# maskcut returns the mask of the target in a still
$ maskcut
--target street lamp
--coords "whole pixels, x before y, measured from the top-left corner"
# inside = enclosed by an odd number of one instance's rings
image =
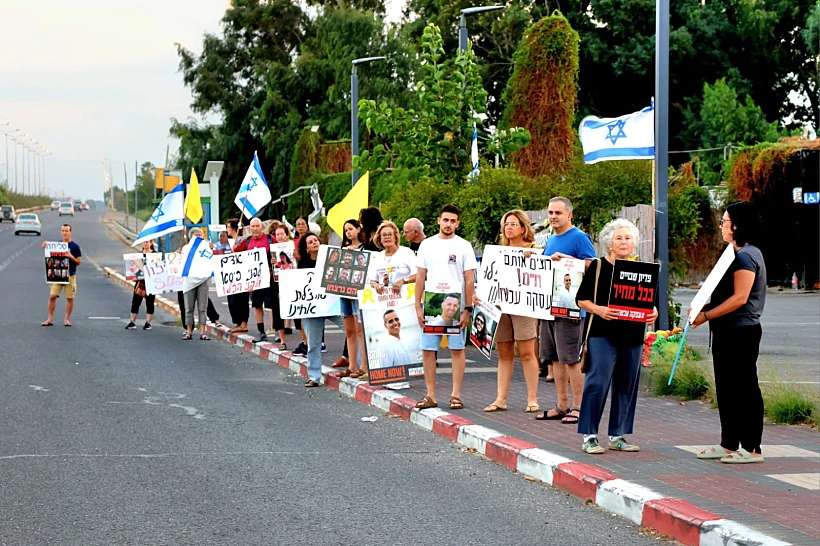
[[[468,46],[468,33],[466,23],[466,16],[474,14],[499,10],[503,9],[507,6],[496,5],[492,6],[487,6],[467,8],[461,10],[461,14],[459,28],[459,52],[466,51]]]
[[[364,64],[379,60],[385,60],[384,55],[375,57],[361,58],[352,60],[351,83],[351,121],[352,157],[358,156],[359,152],[358,119],[358,84],[357,65]],[[352,186],[354,186],[358,180],[358,169],[354,169],[352,173]]]
[[[0,130],[4,134],[5,138],[5,152],[6,174],[6,183],[8,187],[9,181],[9,171],[8,148],[8,140],[10,136],[18,132],[22,131],[19,129],[15,129],[11,131],[5,130]],[[8,122],[0,125],[0,127],[10,127],[13,125]],[[16,141],[15,139],[15,178],[16,176]],[[15,192],[17,191],[16,182],[16,177],[15,180]]]

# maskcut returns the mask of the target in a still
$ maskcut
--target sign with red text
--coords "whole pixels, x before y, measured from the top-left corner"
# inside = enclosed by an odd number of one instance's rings
[[[627,260],[615,260],[608,307],[619,312],[618,320],[645,322],[646,316],[652,312],[655,305],[660,264]]]
[[[46,283],[51,284],[69,284],[69,270],[70,264],[68,256],[69,252],[68,243],[62,242],[47,242],[45,248]]]
[[[143,268],[145,264],[159,262],[162,258],[162,253],[149,253],[145,254],[141,253],[130,253],[123,255],[124,265],[124,271],[126,279],[130,281],[143,279],[144,275]]]
[[[553,262],[554,277],[552,297],[552,307],[551,312],[554,317],[581,319],[581,310],[576,301],[577,291],[581,284],[585,271],[585,260],[570,258],[566,258]]]
[[[216,291],[219,297],[268,288],[270,284],[270,270],[266,253],[264,248],[256,248],[245,251],[216,256],[217,261],[214,275]]]
[[[370,259],[370,252],[353,250],[330,246],[322,245],[319,251],[316,268],[322,273],[320,286],[327,293],[350,299],[357,299],[359,291],[364,289],[367,279],[367,270]]]
[[[552,260],[548,257],[523,248],[489,245],[484,248],[479,276],[477,295],[484,304],[494,304],[500,307],[503,313],[547,320],[553,320],[552,307],[553,277]],[[525,251],[529,251],[530,256],[525,256]]]

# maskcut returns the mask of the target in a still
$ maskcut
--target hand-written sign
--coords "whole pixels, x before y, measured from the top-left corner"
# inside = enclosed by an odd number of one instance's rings
[[[270,286],[270,270],[267,258],[267,254],[264,249],[256,248],[250,250],[217,256],[218,260],[214,276],[217,295],[221,297],[234,294],[267,288]]]
[[[553,281],[552,263],[550,258],[536,254],[525,257],[521,248],[488,245],[485,249],[482,259],[478,296],[480,300],[486,304],[494,304],[499,306],[503,313],[549,320],[554,320],[551,312]]]
[[[69,253],[68,243],[62,242],[46,242],[45,250],[46,282],[50,284],[69,284],[69,272],[70,262],[68,257]]]
[[[614,265],[612,281],[609,298],[609,307],[619,311],[619,320],[645,322],[647,315],[654,309],[660,264],[625,260],[616,260]]]
[[[154,263],[162,259],[162,253],[149,253],[145,254],[139,253],[130,253],[128,254],[123,254],[124,266],[126,280],[138,280],[144,278],[143,268],[146,263]]]
[[[314,318],[331,316],[341,314],[340,297],[324,293],[320,290],[319,269],[280,270],[279,284],[280,296],[279,301],[280,315],[283,319]]]
[[[167,259],[145,265],[145,283],[147,295],[155,295],[170,292],[177,292],[182,291],[183,279],[177,270],[176,274],[172,273],[172,268]]]

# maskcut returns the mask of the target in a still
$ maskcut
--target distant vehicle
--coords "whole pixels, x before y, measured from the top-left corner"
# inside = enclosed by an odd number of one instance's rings
[[[52,211],[56,211],[59,210],[60,205],[60,201],[54,200],[56,201],[52,201],[51,205],[51,209]]]
[[[17,218],[15,224],[15,236],[25,232],[36,233],[37,236],[41,236],[41,223],[37,214],[29,213],[21,213]]]
[[[89,205],[86,203],[82,203],[81,208],[81,210],[85,211],[89,210]]]
[[[68,215],[74,216],[74,208],[71,202],[61,202],[59,210],[59,216]]]
[[[0,222],[5,221],[15,222],[16,218],[16,215],[14,207],[10,205],[3,205],[0,209]]]
[[[82,211],[81,203],[77,202],[74,202],[73,205],[73,209],[76,211]]]

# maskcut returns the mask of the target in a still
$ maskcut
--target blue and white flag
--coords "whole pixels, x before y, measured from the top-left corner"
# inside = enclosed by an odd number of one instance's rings
[[[655,159],[654,126],[654,107],[650,106],[638,112],[615,118],[600,118],[593,116],[587,116],[581,121],[579,132],[584,154],[584,162],[590,164],[610,160]]]
[[[184,205],[183,184],[180,183],[166,195],[158,205],[149,219],[144,225],[142,230],[135,241],[132,246],[135,247],[146,241],[152,240],[173,232],[183,230],[184,226]]]
[[[253,160],[248,169],[241,185],[235,199],[235,203],[239,209],[244,211],[244,215],[249,219],[255,217],[261,209],[271,201],[271,194],[261,168],[255,151]]]
[[[199,237],[194,237],[183,249],[184,263],[182,273],[183,279],[187,277],[198,278],[206,278],[211,276],[215,268],[216,260],[213,259],[214,254],[210,247],[209,242]]]
[[[470,178],[474,181],[477,181],[479,174],[479,158],[477,142],[477,128],[474,122],[474,131],[472,139],[471,148],[471,154],[472,170],[470,174]]]

